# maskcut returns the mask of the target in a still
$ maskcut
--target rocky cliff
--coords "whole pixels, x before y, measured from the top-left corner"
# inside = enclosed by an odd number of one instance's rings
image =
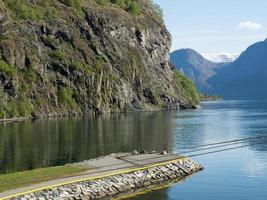
[[[0,118],[31,116],[40,117],[50,115],[59,115],[89,111],[95,113],[113,112],[128,110],[140,110],[158,108],[192,108],[197,101],[185,95],[185,87],[176,80],[178,76],[174,76],[173,68],[169,62],[169,51],[171,43],[171,37],[157,13],[152,7],[150,0],[128,1],[123,6],[104,0],[17,0],[0,0],[0,7],[0,102]]]

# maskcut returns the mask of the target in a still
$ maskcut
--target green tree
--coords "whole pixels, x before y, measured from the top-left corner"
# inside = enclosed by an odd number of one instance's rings
[[[132,0],[124,0],[125,8],[128,9],[129,9],[129,8],[131,4]]]
[[[141,11],[139,4],[138,5],[137,1],[132,1],[128,9],[129,12],[133,15],[139,15]]]
[[[159,17],[163,18],[163,12],[160,6],[157,4],[152,0],[148,0],[148,3],[151,9],[153,9]]]

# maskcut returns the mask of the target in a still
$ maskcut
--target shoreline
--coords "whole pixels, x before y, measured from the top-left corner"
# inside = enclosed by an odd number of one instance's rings
[[[11,199],[35,199],[44,198],[46,199],[59,197],[60,198],[74,198],[97,199],[118,198],[127,195],[145,191],[174,182],[180,181],[189,176],[203,169],[201,165],[188,158],[173,154],[162,155],[160,154],[140,154],[138,155],[122,154],[118,157],[117,155],[112,155],[97,159],[90,160],[74,164],[74,166],[87,167],[92,167],[87,172],[83,172],[78,176],[54,180],[38,184],[1,193],[0,194],[0,200]]]
[[[82,113],[74,112],[67,113],[55,114],[52,113],[38,117],[37,116],[25,117],[16,117],[12,118],[0,119],[0,124],[10,123],[14,123],[18,122],[38,120],[47,119],[67,118],[77,117],[80,116],[80,117],[85,116],[98,117],[110,115],[115,114],[123,114],[139,112],[141,113],[146,112],[166,111],[177,110],[177,111],[182,110],[195,110],[200,108],[200,105],[193,105],[195,106],[191,106],[191,108],[154,108],[138,110],[120,111],[114,112],[100,113],[96,113],[92,111],[80,112]]]

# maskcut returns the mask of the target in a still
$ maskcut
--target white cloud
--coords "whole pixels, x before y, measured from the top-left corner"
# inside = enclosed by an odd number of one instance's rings
[[[238,26],[239,29],[252,30],[258,30],[263,28],[263,26],[261,24],[249,21],[244,21],[246,22],[241,22]]]

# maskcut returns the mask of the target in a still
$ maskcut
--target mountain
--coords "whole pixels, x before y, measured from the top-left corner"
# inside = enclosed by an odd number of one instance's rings
[[[182,49],[172,52],[170,56],[172,64],[176,67],[176,69],[180,71],[192,80],[194,81],[197,86],[198,90],[203,93],[205,93],[209,90],[211,86],[207,83],[207,79],[208,79],[216,74],[215,70],[221,67],[223,65],[222,64],[210,61],[206,59],[200,54],[194,50],[192,49]]]
[[[202,54],[204,58],[205,58],[211,61],[218,63],[226,63],[224,64],[230,63],[237,59],[239,55],[239,54],[222,53],[204,53],[206,54]]]
[[[171,37],[164,24],[157,8],[147,0],[134,0],[120,1],[98,0],[83,1],[77,0],[48,0],[44,1],[34,0],[2,0],[0,6],[0,118],[60,116],[88,112],[95,114],[133,110],[142,110],[164,108],[192,108],[198,101],[196,93],[190,82],[175,73],[169,61],[169,53],[171,42]],[[193,92],[187,93],[185,88],[189,85]]]
[[[212,87],[210,92],[215,93],[222,96],[231,98],[252,97],[267,97],[267,44],[267,40],[265,40],[254,44],[247,48],[247,50],[242,53],[237,60],[232,63],[225,65],[220,69],[217,70],[215,75],[207,81]]]
[[[238,58],[231,62],[233,57],[225,56],[220,56],[220,61],[224,61],[221,63],[211,62],[192,49],[183,49],[175,51],[171,55],[171,61],[175,66],[179,70],[195,82],[200,92],[212,95],[217,95],[222,96],[225,98],[243,98],[252,97],[263,98],[267,97],[267,80],[267,40],[265,40],[254,44],[247,48]],[[212,58],[212,54],[205,56],[213,59],[219,61],[217,56]]]

